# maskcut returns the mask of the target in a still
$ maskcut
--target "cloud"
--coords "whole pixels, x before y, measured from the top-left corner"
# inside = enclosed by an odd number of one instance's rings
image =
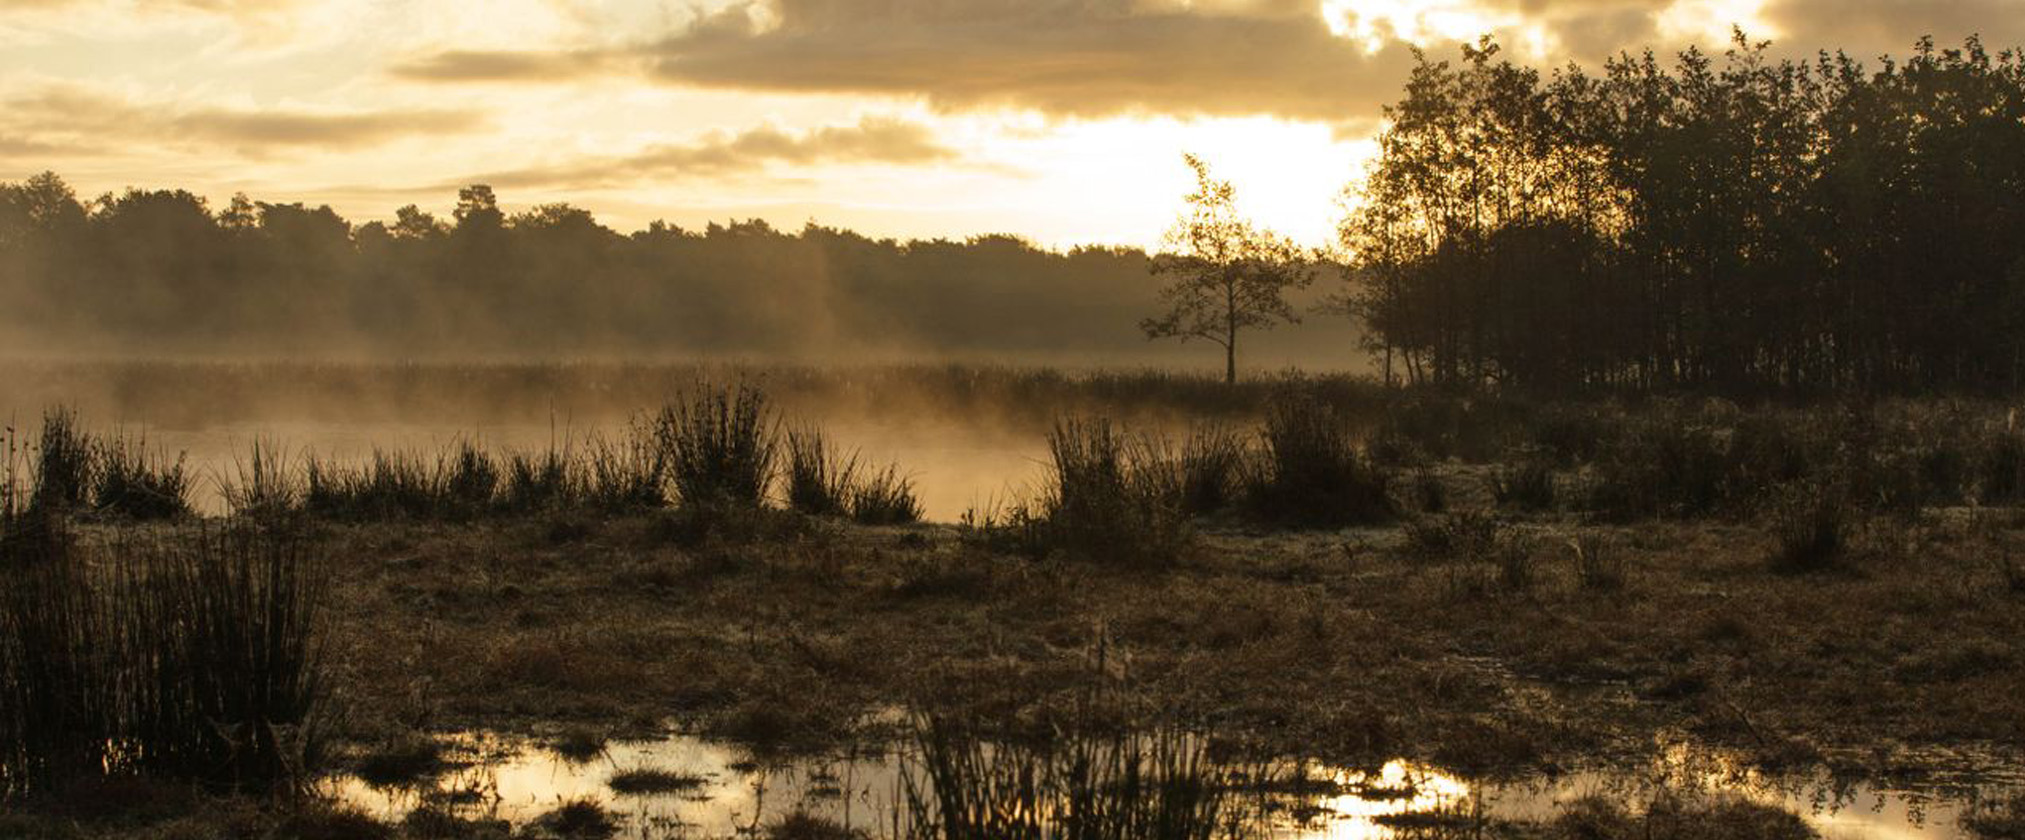
[[[44,157],[61,153],[75,154],[79,150],[74,147],[64,147],[30,138],[8,135],[0,135],[0,158]]]
[[[89,6],[122,8],[131,11],[150,11],[190,10],[232,17],[262,16],[286,10],[296,4],[291,0],[148,0],[140,4],[111,0],[0,0],[0,13],[19,11],[40,11]]]
[[[173,116],[169,124],[191,135],[233,145],[248,146],[297,146],[343,149],[373,146],[408,136],[466,132],[480,127],[484,121],[471,111],[427,109],[328,114],[278,111],[245,112],[207,109]]]
[[[610,56],[591,51],[546,53],[534,52],[453,50],[414,58],[394,65],[389,72],[398,78],[434,82],[548,82],[569,80],[597,75],[608,71],[612,64]]]
[[[347,150],[376,146],[409,136],[464,132],[482,127],[486,121],[476,112],[438,109],[387,109],[374,111],[324,112],[270,108],[254,110],[142,103],[81,85],[57,84],[8,99],[4,104],[14,128],[29,133],[23,140],[46,144],[99,143],[113,138],[221,145],[256,155],[281,148]]]
[[[406,61],[392,69],[403,78],[434,81],[563,81],[594,72],[642,73],[665,83],[713,88],[798,93],[839,93],[921,97],[943,110],[1014,108],[1082,118],[1136,113],[1231,116],[1263,114],[1330,121],[1372,115],[1397,92],[1412,61],[1409,46],[1392,39],[1376,46],[1334,34],[1314,0],[772,0],[766,4],[749,0],[698,17],[647,44],[597,52],[448,52]]]
[[[640,153],[495,173],[467,179],[462,183],[480,182],[502,187],[542,187],[586,189],[670,179],[723,176],[760,170],[774,164],[808,165],[834,163],[918,165],[954,161],[959,154],[938,141],[927,126],[891,117],[867,116],[852,124],[819,127],[796,134],[770,125],[736,133],[716,132],[689,143],[656,146]]]
[[[1941,46],[1959,45],[1967,36],[1980,34],[1992,49],[2025,45],[2025,0],[1769,0],[1763,11],[1764,17],[1781,31],[1787,44],[1846,49],[1855,54],[1887,52],[1903,55],[1921,36],[1932,35]]]

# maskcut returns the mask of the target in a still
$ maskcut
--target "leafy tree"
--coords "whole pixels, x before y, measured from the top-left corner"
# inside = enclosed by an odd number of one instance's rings
[[[1196,176],[1197,190],[1186,197],[1188,208],[1166,235],[1168,246],[1179,249],[1155,256],[1149,270],[1172,281],[1159,293],[1167,312],[1160,317],[1143,319],[1140,326],[1149,339],[1176,338],[1184,342],[1201,338],[1224,348],[1226,382],[1235,382],[1238,336],[1245,329],[1270,329],[1282,322],[1296,323],[1300,320],[1285,294],[1312,281],[1310,262],[1302,250],[1286,237],[1259,228],[1236,212],[1233,185],[1213,177],[1206,163],[1192,154],[1183,157]]]
[[[1922,39],[1909,58],[1870,69],[1840,53],[1809,62],[1776,61],[1740,32],[1720,57],[1689,48],[1668,66],[1651,53],[1609,60],[1598,77],[1573,67],[1547,77],[1501,60],[1490,40],[1464,49],[1460,65],[1422,56],[1379,139],[1379,156],[1358,185],[1340,230],[1349,284],[1333,301],[1368,325],[1366,347],[1409,382],[1554,390],[1602,387],[1720,392],[2014,390],[2025,367],[2016,269],[2025,254],[2025,57],[2013,50],[1991,55],[1975,38],[1950,51]]]

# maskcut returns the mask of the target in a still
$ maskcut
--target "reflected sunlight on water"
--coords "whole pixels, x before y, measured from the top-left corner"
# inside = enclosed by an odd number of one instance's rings
[[[628,836],[654,837],[677,831],[718,837],[760,828],[789,814],[812,814],[881,838],[896,836],[907,820],[903,790],[916,764],[904,748],[781,762],[759,762],[744,748],[679,735],[656,741],[614,742],[593,760],[576,764],[523,740],[468,735],[456,741],[460,766],[420,789],[376,788],[350,776],[330,781],[330,793],[379,817],[396,820],[427,804],[463,815],[525,824],[565,801],[588,798],[603,804],[630,828]],[[1298,840],[1380,840],[1402,836],[1395,826],[1412,819],[1550,821],[1574,800],[1593,795],[1629,802],[1658,790],[1693,790],[1741,797],[1794,812],[1829,840],[1940,840],[1967,836],[1956,825],[1970,791],[1914,792],[1800,781],[1782,784],[1684,747],[1667,749],[1644,771],[1592,771],[1519,781],[1477,784],[1430,767],[1397,760],[1372,773],[1340,769],[1318,772],[1309,764],[1302,792],[1272,793],[1261,824],[1245,829],[1245,835]],[[702,780],[699,786],[673,794],[634,796],[613,793],[607,783],[614,773],[652,768]]]

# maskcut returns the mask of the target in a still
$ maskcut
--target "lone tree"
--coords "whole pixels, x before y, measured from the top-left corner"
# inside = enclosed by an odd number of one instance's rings
[[[1187,209],[1166,235],[1167,250],[1153,259],[1150,271],[1173,281],[1160,292],[1167,309],[1163,317],[1143,319],[1141,327],[1149,338],[1203,339],[1225,348],[1227,382],[1235,383],[1238,334],[1247,328],[1270,329],[1282,322],[1298,324],[1299,318],[1286,297],[1287,289],[1304,287],[1312,281],[1312,272],[1302,250],[1288,238],[1257,227],[1236,213],[1232,184],[1215,179],[1204,161],[1191,154],[1183,157],[1198,179],[1196,191],[1186,197]]]

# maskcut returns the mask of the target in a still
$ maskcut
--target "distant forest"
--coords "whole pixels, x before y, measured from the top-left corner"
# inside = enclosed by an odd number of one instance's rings
[[[1381,153],[1342,232],[1360,281],[1343,302],[1368,323],[1365,339],[1396,379],[1558,391],[1592,388],[1758,392],[2017,391],[2025,374],[2025,60],[2014,50],[1993,55],[1976,41],[1948,51],[1923,41],[1910,57],[1868,67],[1842,54],[1775,62],[1741,35],[1720,59],[1691,50],[1670,62],[1626,54],[1593,74],[1574,67],[1549,75],[1496,58],[1496,45],[1483,41],[1457,65],[1423,58],[1381,137]]]
[[[1365,353],[1391,382],[1558,393],[1599,390],[1782,393],[2017,392],[2025,383],[2025,57],[1969,41],[1959,50],[1921,42],[1910,56],[1869,65],[1842,54],[1779,61],[1740,34],[1725,54],[1623,55],[1592,72],[1575,66],[1547,73],[1504,60],[1491,40],[1464,49],[1460,64],[1422,57],[1380,136],[1379,155],[1356,185],[1322,284],[1300,291],[1285,311],[1353,316],[1261,334],[1248,366],[1357,367]],[[466,188],[448,220],[406,206],[391,223],[351,224],[328,208],[234,200],[216,211],[190,192],[133,190],[82,202],[55,174],[0,187],[0,352],[400,358],[628,358],[715,355],[813,360],[939,360],[1211,366],[1222,360],[1199,345],[1149,344],[1136,326],[1162,307],[1151,258],[1137,249],[1044,250],[1011,235],[899,243],[812,224],[796,233],[749,221],[693,231],[658,224],[626,236],[567,204],[507,214],[487,186]]]
[[[440,219],[409,205],[391,221],[354,225],[327,207],[254,202],[241,195],[219,209],[186,190],[130,190],[84,202],[54,173],[0,186],[0,353],[57,355],[410,359],[676,358],[706,355],[813,361],[954,359],[1057,363],[1217,365],[1221,357],[1198,348],[1149,343],[1135,325],[1156,309],[1159,284],[1141,250],[1097,247],[1052,252],[1011,236],[898,242],[815,225],[790,233],[753,220],[689,231],[659,223],[627,236],[604,227],[583,209],[558,203],[509,215],[487,186],[465,188],[451,218]],[[1363,356],[1346,321],[1284,339],[1254,359],[1262,365],[1354,366]]]

